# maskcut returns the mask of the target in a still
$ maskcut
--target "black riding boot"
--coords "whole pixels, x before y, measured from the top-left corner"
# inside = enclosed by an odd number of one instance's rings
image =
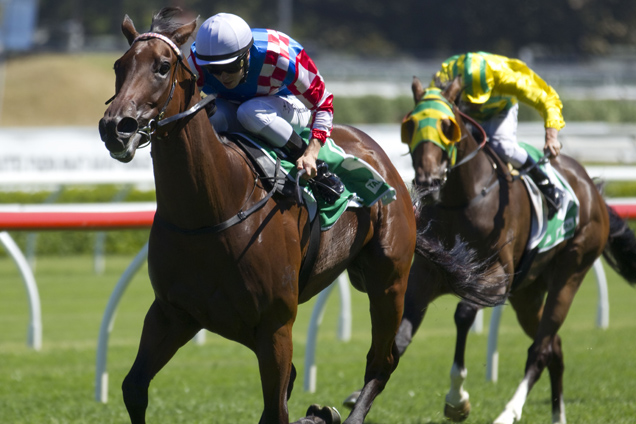
[[[532,158],[529,155],[526,161],[521,168],[521,171],[527,171],[527,175],[529,175],[542,193],[546,201],[548,208],[548,219],[551,219],[562,205],[564,193],[552,184],[545,172],[540,168]]]
[[[339,199],[340,195],[344,190],[344,186],[339,177],[328,171],[328,166],[323,160],[316,160],[317,170],[317,176],[310,180],[309,183],[312,188],[314,193],[320,196],[326,203],[333,204]],[[292,132],[290,138],[282,148],[283,152],[287,154],[287,160],[294,163],[300,158],[308,146],[296,132]]]

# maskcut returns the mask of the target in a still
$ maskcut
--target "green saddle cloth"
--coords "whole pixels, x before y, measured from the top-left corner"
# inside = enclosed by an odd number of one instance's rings
[[[547,222],[547,227],[544,235],[537,245],[539,252],[544,252],[552,248],[567,239],[572,238],[574,234],[579,221],[579,213],[580,203],[573,190],[565,178],[551,166],[548,164],[541,164],[540,166],[548,176],[553,184],[558,188],[562,189],[564,193],[564,197],[562,206],[558,212]],[[520,146],[524,148],[533,159],[537,161],[543,157],[543,152],[535,147],[526,143],[519,142]]]
[[[320,150],[318,159],[322,160],[329,166],[329,171],[337,175],[341,180],[345,188],[339,199],[333,204],[328,204],[318,197],[313,195],[309,186],[305,180],[301,179],[306,201],[317,203],[321,226],[323,231],[332,227],[345,210],[349,207],[371,206],[380,200],[386,205],[396,199],[396,192],[372,166],[360,158],[346,153],[343,149],[336,145],[329,137]],[[281,166],[289,178],[295,181],[297,173],[295,164],[281,158]],[[251,138],[270,156],[275,163],[277,156],[275,149],[255,138]],[[311,131],[307,129],[300,134],[306,144]]]

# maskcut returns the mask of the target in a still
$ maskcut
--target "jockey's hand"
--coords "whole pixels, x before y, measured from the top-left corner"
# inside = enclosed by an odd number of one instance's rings
[[[307,173],[302,177],[306,179],[313,178],[317,175],[317,167],[316,162],[320,148],[322,147],[322,142],[315,138],[309,140],[307,148],[301,157],[297,160],[296,164],[297,170],[302,170],[304,169]]]
[[[545,136],[545,140],[544,153],[550,153],[552,157],[556,157],[560,154],[561,144],[558,140],[558,130],[554,128],[546,128]]]

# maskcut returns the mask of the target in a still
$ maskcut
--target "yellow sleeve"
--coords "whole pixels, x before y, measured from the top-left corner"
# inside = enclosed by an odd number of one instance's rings
[[[495,80],[495,90],[503,94],[514,95],[521,101],[531,106],[539,112],[543,118],[546,128],[554,128],[558,130],[562,129],[565,125],[562,113],[562,103],[557,92],[540,77],[529,68],[520,60],[507,58],[507,60],[497,63],[489,63],[492,67]]]

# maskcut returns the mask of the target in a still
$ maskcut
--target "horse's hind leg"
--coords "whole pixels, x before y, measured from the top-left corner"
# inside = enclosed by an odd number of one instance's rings
[[[131,369],[123,381],[122,387],[124,401],[131,420],[132,424],[145,423],[145,414],[148,403],[148,389],[150,381],[173,356],[177,350],[192,338],[200,328],[196,323],[186,316],[172,311],[168,312],[155,300],[151,306],[145,318],[138,354]]]
[[[563,355],[561,347],[561,338],[557,335],[554,340],[553,347],[553,357],[548,366],[551,384],[552,406],[552,422],[555,423],[566,424],[565,407],[563,399],[563,382],[564,366]]]
[[[575,272],[562,266],[550,276],[555,281],[565,281],[565,283],[550,289],[546,298],[545,304],[542,309],[543,292],[539,289],[527,288],[521,293],[517,293],[509,299],[517,314],[518,319],[525,332],[531,336],[534,340],[528,351],[524,377],[513,396],[495,422],[495,424],[511,424],[520,419],[523,407],[530,391],[540,377],[543,371],[547,366],[550,373],[552,402],[552,418],[554,424],[565,424],[566,420],[563,400],[562,381],[564,369],[563,356],[560,338],[557,333],[566,317],[576,292],[589,267]],[[561,259],[558,263],[575,263],[572,259],[568,260]],[[535,287],[542,286],[541,282],[534,282]]]
[[[372,330],[372,340],[371,347],[367,356],[367,364],[365,374],[365,384],[345,424],[358,424],[363,422],[374,400],[382,391],[396,367],[399,360],[399,354],[395,339],[402,314],[406,287],[406,271],[403,276],[389,275],[376,269],[366,275],[366,287],[370,302]],[[387,280],[392,282],[387,284]]]
[[[413,263],[409,273],[408,285],[404,299],[404,305],[403,314],[395,340],[398,351],[399,357],[402,357],[422,323],[429,305],[434,299],[440,295],[440,288],[436,283],[436,278],[435,269],[429,266],[427,262],[419,255],[415,255]],[[349,395],[343,402],[343,406],[352,410],[360,395],[361,390],[357,390]]]
[[[451,386],[445,398],[445,406],[444,413],[446,417],[452,421],[463,421],[468,417],[470,410],[469,394],[463,388],[463,384],[466,378],[467,372],[465,365],[465,353],[468,334],[477,314],[479,307],[465,301],[460,301],[457,306],[454,317],[457,331],[456,342],[453,364],[451,371]]]

